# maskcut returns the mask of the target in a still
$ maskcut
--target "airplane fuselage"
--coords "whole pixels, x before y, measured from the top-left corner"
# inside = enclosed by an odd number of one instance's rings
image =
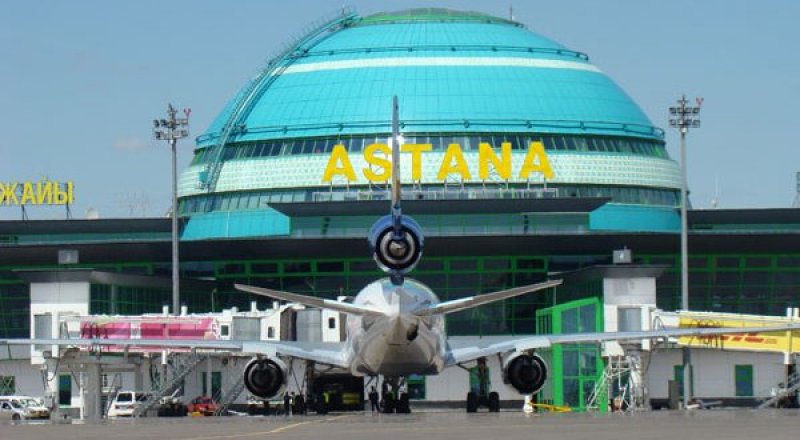
[[[347,354],[350,358],[351,372],[356,375],[381,375],[397,377],[413,374],[437,374],[443,370],[447,353],[447,345],[443,319],[442,315],[416,316],[413,311],[439,303],[439,299],[427,286],[412,279],[406,278],[401,286],[394,286],[387,277],[370,284],[360,291],[354,300],[354,304],[368,306],[382,311],[386,316],[360,316],[350,315],[347,319]]]

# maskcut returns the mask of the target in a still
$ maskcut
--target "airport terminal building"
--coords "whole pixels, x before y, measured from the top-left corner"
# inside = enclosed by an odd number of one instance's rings
[[[653,306],[670,312],[680,308],[680,166],[665,149],[664,133],[611,78],[590,62],[589,56],[535,33],[516,21],[470,12],[426,8],[362,17],[348,11],[311,29],[288,45],[222,109],[214,122],[196,140],[193,159],[179,179],[181,301],[191,313],[271,307],[271,301],[234,290],[234,282],[329,298],[352,296],[382,274],[371,257],[365,236],[372,222],[388,212],[388,139],[391,135],[392,97],[398,97],[404,146],[401,156],[404,209],[425,231],[425,255],[411,276],[431,287],[443,301],[563,277],[566,284],[541,294],[529,295],[447,316],[447,332],[454,336],[520,335],[555,329],[547,319],[561,307],[593,305],[594,321],[585,331],[603,328],[607,279],[652,279]],[[171,301],[170,224],[169,218],[0,222],[0,338],[30,337],[33,329],[31,283],[85,281],[89,315],[135,315],[160,312]],[[689,215],[690,309],[700,311],[782,316],[800,302],[800,209],[690,210]],[[716,368],[732,382],[702,391],[709,397],[753,399],[785,369],[782,355],[725,354],[734,360]],[[556,372],[562,387],[550,401],[575,406],[584,406],[604,367],[599,353],[596,364],[572,374],[567,366]],[[461,400],[468,386],[466,374],[442,379],[442,392],[431,378],[420,396],[429,400]],[[739,372],[731,363],[750,365],[750,395],[738,393]],[[677,355],[666,352],[657,380],[665,386]],[[615,264],[613,252],[628,249],[633,260]],[[70,251],[77,260],[59,261],[59,252]]]

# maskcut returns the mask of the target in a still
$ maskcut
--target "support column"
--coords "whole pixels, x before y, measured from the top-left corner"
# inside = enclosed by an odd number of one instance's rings
[[[84,381],[84,387],[82,387],[82,398],[83,414],[86,419],[93,422],[99,421],[102,416],[101,398],[102,388],[102,369],[100,363],[93,362],[85,364]]]
[[[209,353],[207,356],[207,363],[206,386],[207,396],[213,398],[212,383],[212,358]]]
[[[149,386],[146,390],[144,382],[144,371],[149,371],[149,359],[142,358],[141,362],[139,362],[134,370],[134,390],[138,392],[149,391]]]
[[[50,400],[48,402],[52,420],[58,420],[61,416],[59,406],[59,383],[60,379],[56,368],[58,365],[58,359],[46,358],[41,368],[41,372],[45,390],[45,397]]]
[[[116,285],[110,285],[110,309],[109,314],[113,315],[117,315],[118,305],[118,289]]]

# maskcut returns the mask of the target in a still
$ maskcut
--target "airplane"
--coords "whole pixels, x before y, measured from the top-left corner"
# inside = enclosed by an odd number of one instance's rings
[[[0,339],[0,344],[47,344],[69,346],[156,346],[164,349],[179,348],[237,351],[256,355],[244,368],[244,386],[255,396],[268,399],[280,394],[287,386],[290,370],[284,360],[298,359],[314,365],[319,364],[344,370],[355,376],[381,376],[395,388],[400,378],[412,375],[435,375],[450,367],[477,364],[479,369],[480,392],[467,392],[467,412],[476,412],[479,405],[487,406],[492,413],[500,409],[498,392],[489,392],[488,377],[485,373],[486,358],[497,355],[501,361],[503,381],[524,396],[537,394],[544,386],[548,376],[548,365],[536,351],[556,344],[599,343],[606,341],[657,339],[685,336],[709,336],[740,333],[785,331],[800,328],[795,325],[751,328],[688,328],[627,332],[614,332],[500,337],[489,340],[477,340],[457,347],[449,341],[445,330],[444,315],[558,286],[563,282],[559,279],[441,302],[433,290],[422,283],[407,277],[421,259],[424,245],[422,229],[414,219],[403,214],[401,208],[399,106],[395,96],[392,104],[392,164],[390,213],[375,222],[369,230],[368,239],[373,258],[388,277],[374,281],[362,289],[351,302],[332,300],[253,286],[235,284],[236,289],[266,297],[347,314],[346,339],[340,343],[318,343],[295,341],[150,340],[66,339]],[[387,402],[398,412],[409,412],[408,396],[401,395],[395,402]]]

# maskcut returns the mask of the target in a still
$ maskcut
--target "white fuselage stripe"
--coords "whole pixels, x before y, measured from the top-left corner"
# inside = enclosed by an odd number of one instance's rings
[[[376,58],[296,64],[286,68],[281,74],[290,74],[349,69],[368,68],[415,67],[515,67],[580,70],[601,73],[599,69],[591,64],[578,62],[559,60],[512,57],[417,57],[413,58],[403,57],[390,57],[386,58]]]

